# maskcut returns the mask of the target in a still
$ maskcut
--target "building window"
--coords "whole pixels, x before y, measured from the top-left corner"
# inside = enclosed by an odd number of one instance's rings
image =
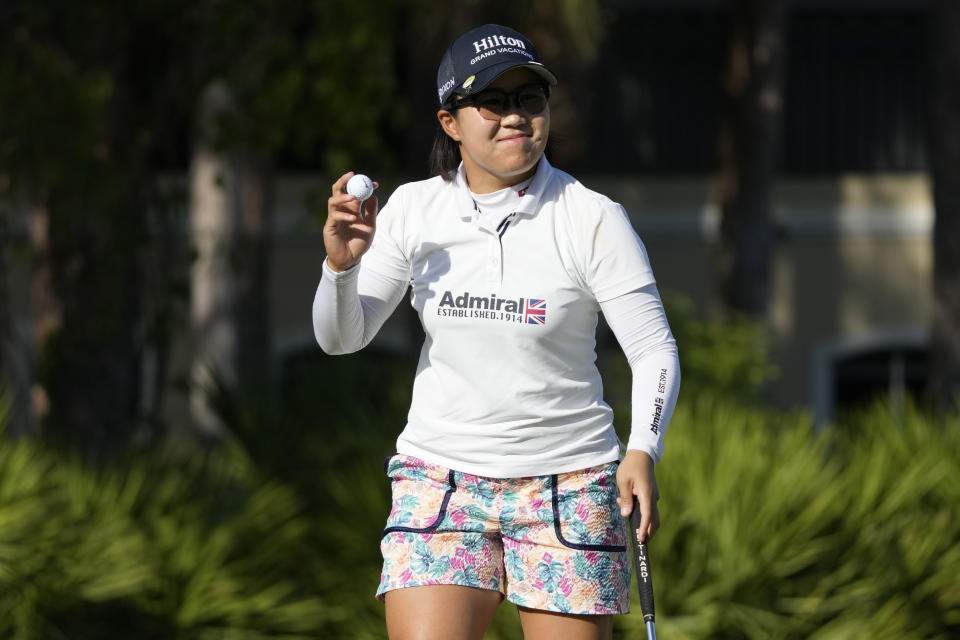
[[[888,401],[893,408],[901,407],[908,396],[919,397],[926,388],[928,367],[927,337],[916,332],[904,332],[899,334],[873,335],[830,344],[817,351],[814,367],[814,407],[818,425],[824,425],[847,412],[865,408],[878,401]]]

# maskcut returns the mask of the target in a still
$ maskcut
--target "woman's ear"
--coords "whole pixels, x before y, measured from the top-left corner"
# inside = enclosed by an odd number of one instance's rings
[[[452,113],[446,110],[440,110],[437,114],[438,119],[443,130],[450,138],[459,143],[460,141],[460,136],[457,122]]]

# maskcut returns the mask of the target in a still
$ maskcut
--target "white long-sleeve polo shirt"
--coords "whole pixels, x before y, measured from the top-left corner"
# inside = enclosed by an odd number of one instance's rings
[[[407,422],[398,439],[396,451],[466,472],[493,477],[518,477],[571,471],[619,459],[621,447],[614,430],[612,409],[603,401],[602,384],[595,362],[597,318],[601,309],[625,352],[633,372],[633,424],[627,448],[644,450],[658,461],[680,381],[676,347],[665,318],[647,255],[621,206],[552,167],[543,157],[531,184],[515,188],[515,206],[493,223],[481,213],[468,188],[462,166],[452,182],[437,177],[400,186],[377,217],[374,243],[356,268],[337,274],[325,266],[312,309],[318,343],[329,353],[349,353],[367,345],[408,289],[425,331]]]

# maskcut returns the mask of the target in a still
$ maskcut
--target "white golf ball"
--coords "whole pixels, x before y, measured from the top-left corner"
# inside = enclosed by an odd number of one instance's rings
[[[348,180],[346,187],[347,193],[353,196],[358,200],[363,201],[367,200],[372,194],[374,189],[374,185],[370,178],[362,174],[356,174]]]

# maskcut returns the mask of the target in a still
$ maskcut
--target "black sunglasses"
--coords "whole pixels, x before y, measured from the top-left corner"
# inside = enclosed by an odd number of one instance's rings
[[[522,86],[511,92],[498,89],[486,89],[473,96],[465,97],[447,107],[450,111],[466,106],[475,106],[482,118],[496,121],[501,119],[510,112],[515,103],[527,115],[534,116],[543,113],[547,106],[549,95],[549,88],[541,84],[534,83]]]

